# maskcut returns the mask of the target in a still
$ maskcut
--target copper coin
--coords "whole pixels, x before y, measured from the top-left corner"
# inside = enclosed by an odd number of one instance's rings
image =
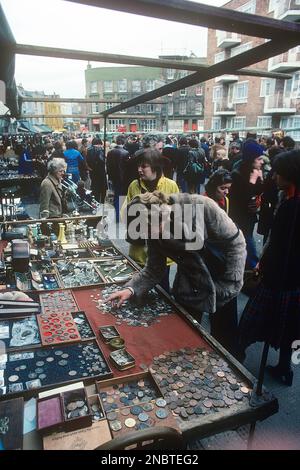
[[[212,401],[208,399],[206,399],[203,401],[203,405],[207,408],[211,408],[213,405]]]
[[[244,395],[243,394],[242,392],[238,391],[237,390],[234,394],[235,399],[239,401],[240,401],[242,400]]]
[[[130,413],[130,409],[128,408],[124,408],[120,410],[120,413],[124,416],[128,416]]]
[[[246,387],[241,387],[241,389],[240,389],[242,393],[247,394],[248,394],[250,390]]]
[[[114,420],[116,421],[110,421],[110,423],[109,423],[112,430],[116,432],[122,429],[122,425],[120,421],[118,420]]]
[[[218,371],[217,374],[217,376],[222,378],[225,377],[225,373],[222,371]]]

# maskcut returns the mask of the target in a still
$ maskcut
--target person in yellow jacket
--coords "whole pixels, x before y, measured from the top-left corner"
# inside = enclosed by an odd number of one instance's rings
[[[121,217],[123,218],[127,206],[134,197],[140,194],[157,190],[166,194],[179,193],[179,189],[175,181],[165,177],[162,172],[163,164],[160,152],[153,148],[148,148],[137,151],[135,154],[136,161],[138,169],[139,179],[133,180],[129,186],[126,198],[121,210]],[[129,256],[142,267],[145,266],[147,258],[147,248],[146,246],[130,244],[129,252]],[[161,284],[165,290],[169,291],[169,267],[173,262],[168,258],[167,263],[166,275]]]

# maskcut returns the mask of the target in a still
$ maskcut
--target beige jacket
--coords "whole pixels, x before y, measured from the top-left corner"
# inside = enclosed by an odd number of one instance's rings
[[[63,213],[63,207],[62,203],[63,195],[63,189],[61,183],[58,182],[57,179],[50,175],[49,175],[41,182],[40,199],[40,217],[43,218],[61,217]]]

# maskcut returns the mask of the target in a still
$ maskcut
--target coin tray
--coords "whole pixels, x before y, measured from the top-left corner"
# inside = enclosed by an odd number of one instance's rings
[[[55,263],[58,274],[61,284],[65,287],[69,288],[86,287],[95,285],[104,284],[104,279],[93,260],[89,259],[76,259],[68,261],[59,260]]]
[[[135,360],[133,356],[124,348],[112,352],[109,357],[114,365],[120,370],[126,370],[135,366]]]
[[[112,339],[120,337],[120,334],[116,327],[112,325],[107,325],[105,326],[100,326],[99,329],[99,333],[105,344],[108,344]]]
[[[123,283],[131,279],[133,275],[137,272],[137,269],[131,265],[127,258],[124,257],[120,259],[106,259],[94,261],[94,263],[106,283]]]
[[[78,329],[71,313],[64,312],[60,313],[54,312],[56,313],[42,313],[37,317],[40,330],[41,340],[43,345],[46,346],[58,344],[62,344],[71,342],[80,341],[81,339]]]
[[[111,411],[115,409],[133,405],[144,404],[162,397],[162,393],[156,381],[150,372],[141,372],[119,378],[115,378],[96,382],[96,387],[102,401],[104,409],[107,412]]]
[[[62,393],[62,401],[63,409],[64,421],[68,428],[69,429],[75,429],[90,426],[92,425],[92,416],[87,395],[85,387],[80,389],[69,391]],[[76,405],[77,407],[73,410],[69,409],[73,404],[72,408]]]
[[[1,356],[0,368],[3,372],[1,389],[2,395],[25,394],[32,394],[38,389],[48,388],[51,386],[75,382],[79,380],[101,378],[107,378],[112,376],[111,370],[103,354],[96,341],[87,341],[80,343],[76,343],[65,345],[25,350],[21,352],[10,353]]]
[[[84,311],[80,311],[76,312],[72,312],[72,316],[80,335],[82,341],[85,340],[89,340],[95,338],[95,333]]]
[[[4,343],[6,351],[19,350],[30,347],[39,347],[41,342],[37,320],[36,315],[27,315],[11,318],[1,318],[0,323],[0,341]]]
[[[39,297],[41,306],[42,313],[52,313],[75,312],[79,310],[77,303],[73,294],[71,290],[60,290],[60,291],[45,293],[41,293]]]

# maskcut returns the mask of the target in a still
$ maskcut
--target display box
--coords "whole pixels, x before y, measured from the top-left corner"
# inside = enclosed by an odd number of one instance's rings
[[[110,358],[113,364],[120,370],[126,370],[135,366],[135,360],[133,356],[124,348],[123,349],[119,349],[110,353]]]
[[[82,341],[92,339],[96,337],[96,335],[89,321],[87,316],[84,311],[77,311],[71,313],[74,321],[77,327]]]
[[[106,419],[102,402],[100,398],[99,394],[95,394],[88,396],[88,401],[90,408],[92,417],[92,421],[95,422],[105,419]]]
[[[66,288],[88,287],[95,285],[103,284],[105,281],[103,277],[92,260],[56,260],[56,266],[60,281],[62,286]]]
[[[81,339],[76,323],[74,321],[72,314],[67,312],[56,312],[52,313],[42,313],[37,317],[40,330],[41,341],[44,346],[55,345],[73,342],[80,341]]]
[[[77,429],[87,427],[92,425],[92,416],[88,398],[86,392],[85,388],[79,388],[74,390],[68,391],[48,397],[37,400],[37,430],[43,434],[54,431],[64,430],[68,431]]]
[[[40,293],[39,297],[41,308],[42,313],[60,313],[65,312],[69,313],[79,311],[79,308],[75,298],[71,290],[60,290],[60,291],[45,293]]]
[[[105,282],[106,283],[122,283],[127,281],[131,279],[133,275],[137,272],[137,269],[131,264],[127,258],[122,257],[119,259],[114,258],[110,259],[105,259],[101,260],[97,259],[94,263]]]
[[[100,326],[99,328],[99,332],[101,339],[105,342],[103,343],[108,344],[112,339],[120,337],[120,334],[116,327],[113,325],[106,325],[104,326]]]
[[[0,439],[2,447],[1,450],[18,450],[22,449],[23,445],[23,430],[24,408],[24,401],[22,397],[0,402]]]
[[[39,347],[41,342],[38,324],[36,314],[26,315],[10,317],[5,317],[0,319],[0,341],[4,343],[6,351],[8,352],[16,350],[21,350],[25,348],[32,347]]]

